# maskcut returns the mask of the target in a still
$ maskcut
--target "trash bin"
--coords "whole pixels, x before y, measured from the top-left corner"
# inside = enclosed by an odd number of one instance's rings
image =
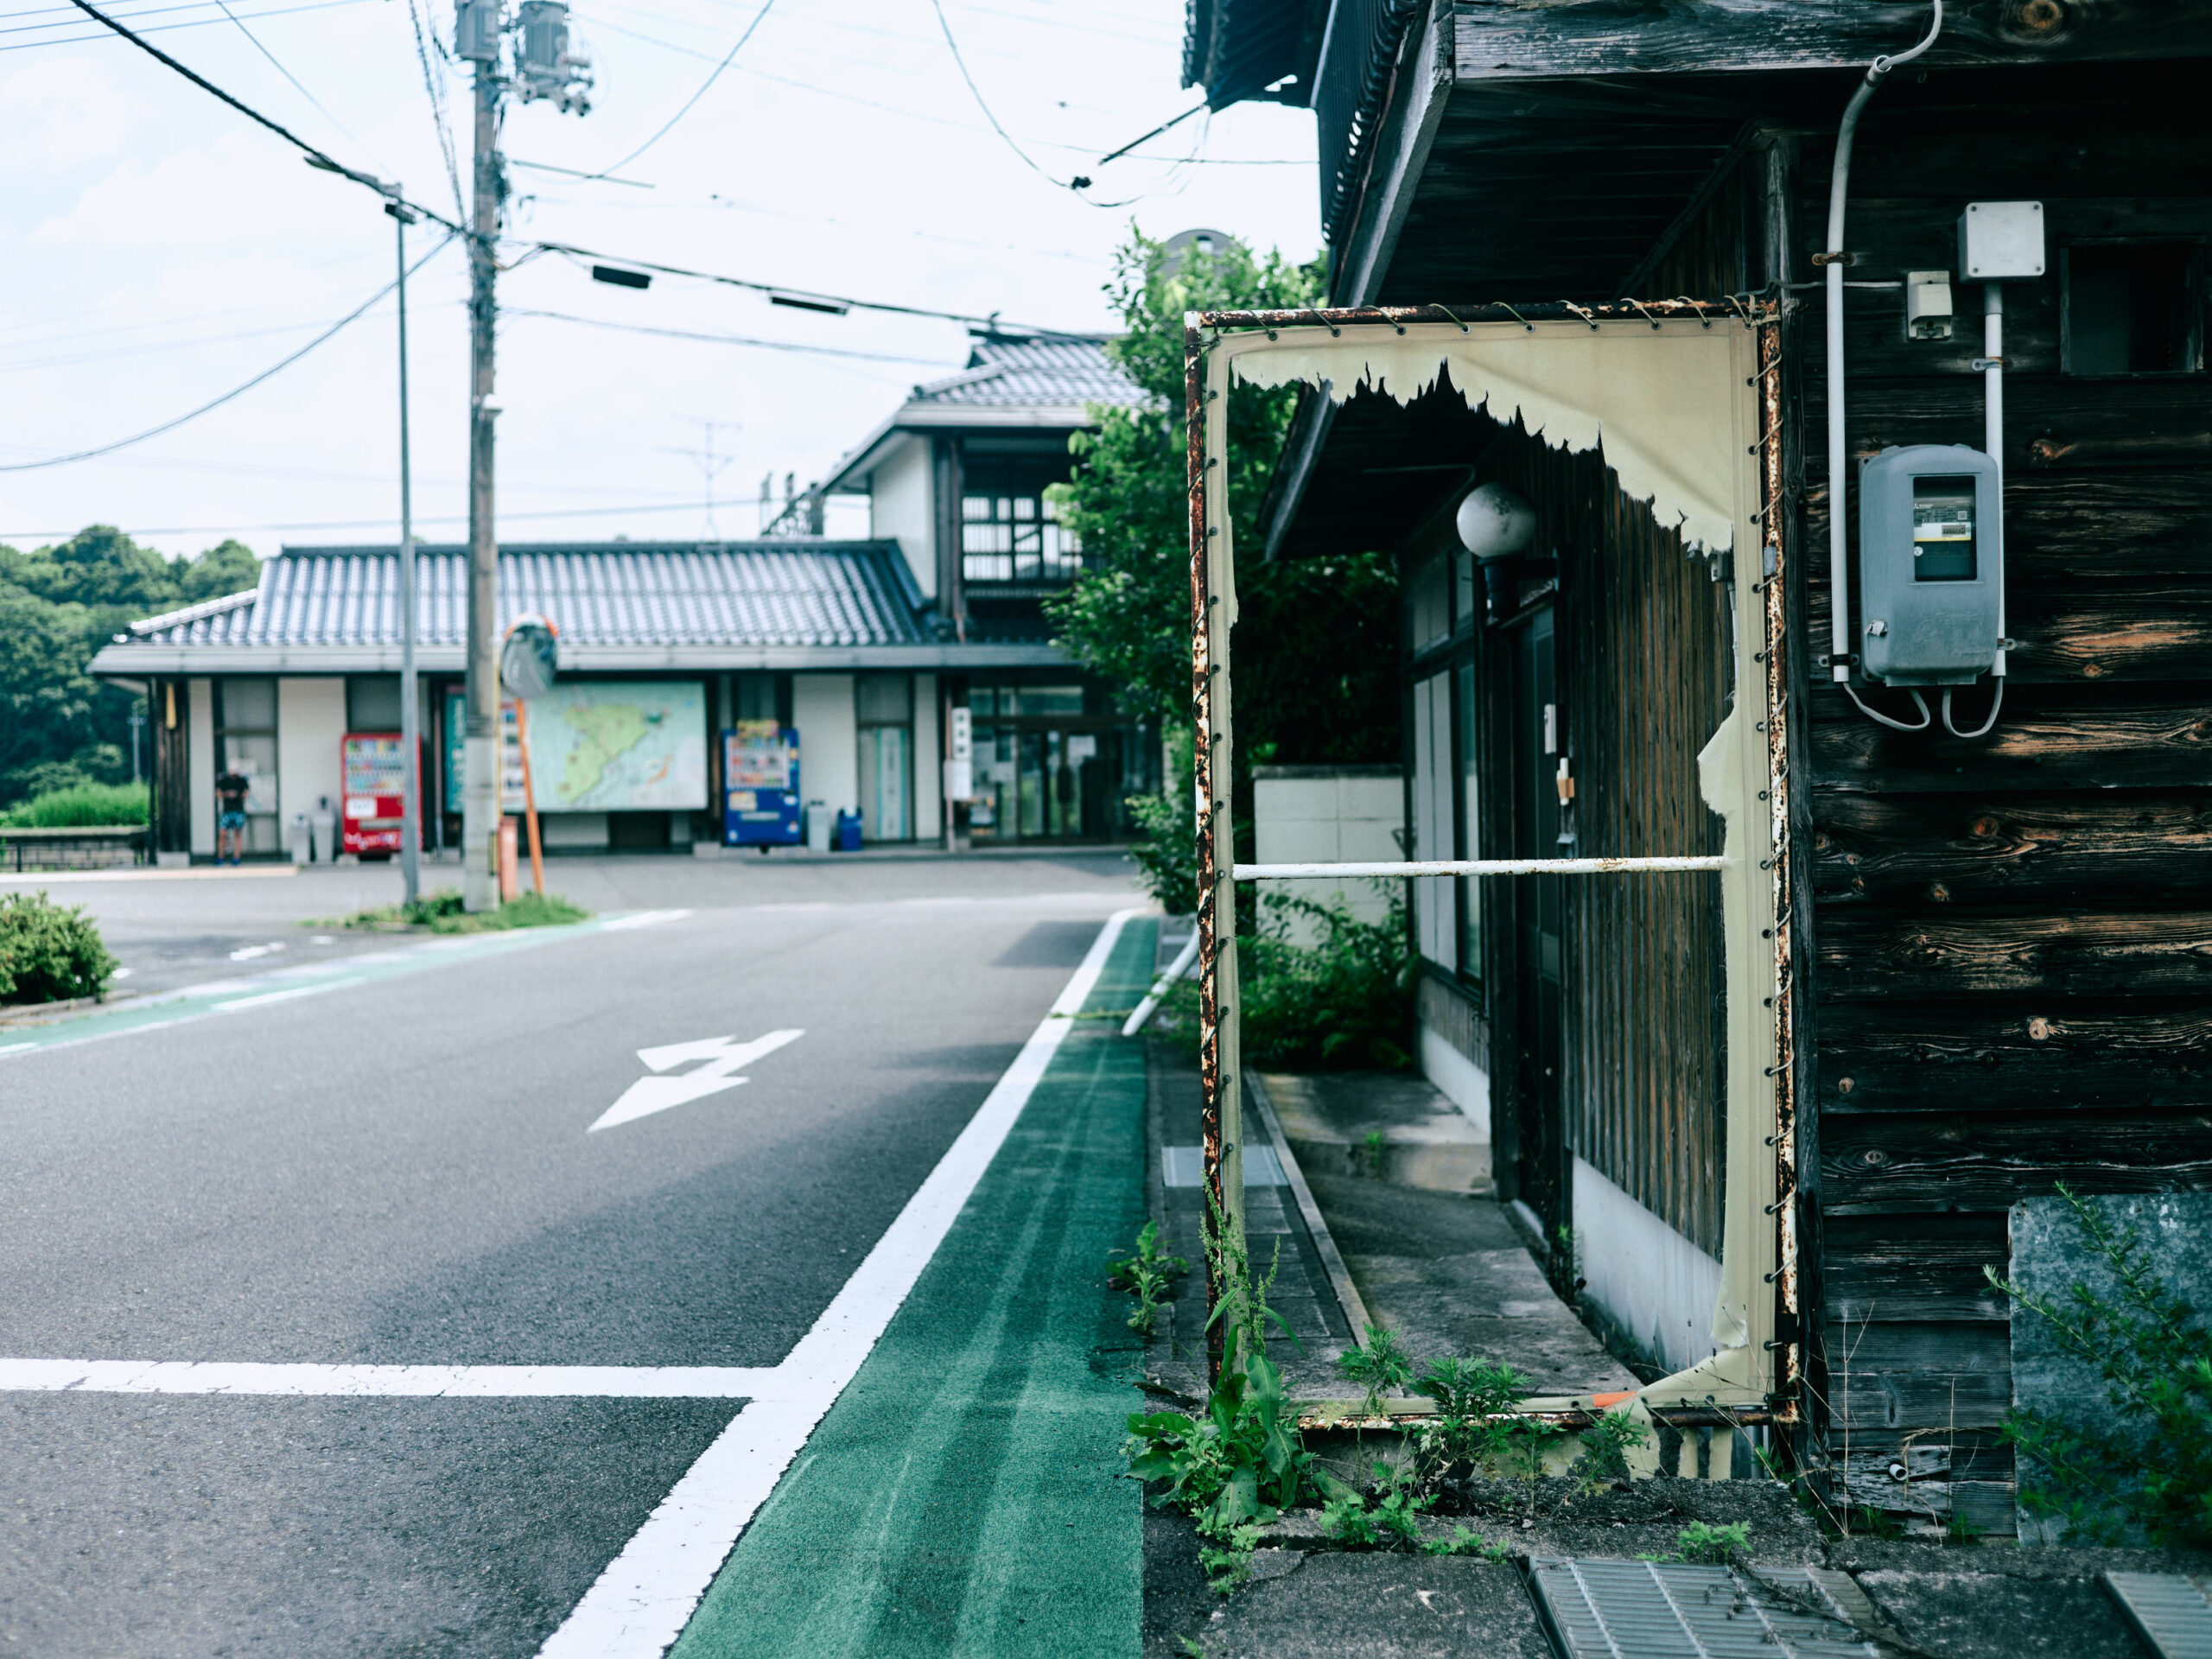
[[[858,852],[861,844],[861,817],[857,810],[841,809],[836,815],[835,824],[835,850],[841,852]]]
[[[313,861],[317,864],[329,864],[334,859],[336,823],[336,816],[327,797],[321,797],[310,817]]]
[[[830,850],[832,830],[831,816],[825,802],[817,799],[807,801],[805,807],[806,841],[810,851],[825,854]]]
[[[296,866],[306,865],[311,860],[311,833],[308,816],[303,810],[294,814],[288,830],[287,840],[289,860]]]

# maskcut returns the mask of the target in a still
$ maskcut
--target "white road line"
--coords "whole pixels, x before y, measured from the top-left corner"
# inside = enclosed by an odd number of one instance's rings
[[[367,982],[361,977],[354,976],[321,980],[311,983],[215,1003],[213,1011],[225,1012],[262,1006]]]
[[[31,1041],[0,1045],[0,1054],[4,1054],[29,1050],[39,1046],[37,1043]]]
[[[657,1659],[676,1640],[735,1541],[861,1364],[914,1285],[1021,1112],[1098,979],[1124,926],[1145,911],[1128,908],[1110,918],[1058,999],[962,1133],[846,1284],[778,1370],[774,1389],[748,1404],[687,1471],[541,1649],[540,1659]]]
[[[468,1397],[756,1398],[775,1388],[779,1372],[767,1368],[251,1363],[0,1358],[0,1391],[366,1397]]]
[[[639,928],[681,919],[693,913],[690,908],[651,910],[618,917],[606,922],[599,931],[610,931]]]

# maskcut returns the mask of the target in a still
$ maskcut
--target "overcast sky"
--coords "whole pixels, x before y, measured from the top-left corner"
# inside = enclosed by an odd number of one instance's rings
[[[509,233],[801,288],[1077,329],[1111,326],[1100,287],[1132,220],[1153,236],[1203,225],[1305,259],[1319,246],[1311,113],[1264,104],[1193,119],[1108,168],[1096,158],[1197,101],[1178,86],[1183,0],[944,0],[944,17],[992,111],[1049,179],[995,136],[959,75],[929,0],[777,0],[727,73],[622,175],[651,189],[516,168]],[[124,437],[193,410],[292,353],[391,280],[393,227],[369,192],[306,167],[296,151],[58,0],[0,0],[0,212],[10,251],[0,272],[0,466],[37,461]],[[729,288],[659,276],[645,293],[595,283],[571,260],[546,255],[501,278],[499,509],[504,540],[702,536],[710,435],[721,536],[753,534],[762,474],[818,478],[916,383],[960,367],[968,341],[958,324],[874,315],[813,316]],[[198,551],[232,534],[266,556],[285,543],[391,540],[397,534],[396,350],[389,298],[318,350],[226,405],[161,436],[99,459],[0,474],[0,540],[24,548],[105,521],[169,552]],[[450,213],[454,201],[407,0],[139,0],[114,9],[172,54],[313,143]],[[758,12],[757,0],[578,0],[575,32],[596,64],[593,111],[579,118],[540,104],[512,107],[505,130],[512,158],[586,171],[605,168],[641,144],[694,94]],[[427,540],[465,535],[466,277],[459,246],[440,252],[410,284],[416,530]],[[430,60],[467,182],[469,86],[435,51]],[[639,334],[636,327],[772,340],[861,355],[791,352]],[[452,0],[432,0],[424,24],[450,45]],[[1055,181],[1080,171],[1096,177],[1095,207]],[[429,226],[410,233],[416,254],[438,239]],[[831,531],[865,529],[848,511]]]

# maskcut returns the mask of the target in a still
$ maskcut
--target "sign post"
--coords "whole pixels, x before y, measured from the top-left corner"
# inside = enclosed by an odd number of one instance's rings
[[[516,619],[507,628],[500,652],[500,677],[503,687],[516,697],[517,733],[521,762],[525,821],[529,842],[533,891],[543,895],[541,836],[532,782],[527,718],[528,702],[550,690],[557,672],[557,627],[548,619],[533,613]]]

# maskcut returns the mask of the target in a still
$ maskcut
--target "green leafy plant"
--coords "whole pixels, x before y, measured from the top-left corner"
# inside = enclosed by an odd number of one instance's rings
[[[2002,1433],[2044,1478],[2020,1483],[2020,1502],[2031,1514],[2065,1522],[2069,1541],[2117,1544],[2139,1533],[2157,1546],[2212,1548],[2212,1325],[2162,1280],[2137,1229],[2120,1226],[2063,1184],[2057,1189],[2073,1211],[2092,1252],[2106,1268],[2112,1290],[2076,1283],[2062,1301],[2042,1297],[1985,1268],[1991,1282],[2054,1329],[2064,1347],[2094,1368],[2104,1382],[2109,1410],[2080,1417],[2020,1408],[2008,1416]]]
[[[1513,1409],[1529,1390],[1529,1382],[1509,1366],[1496,1362],[1452,1357],[1433,1361],[1413,1385],[1414,1391],[1436,1402],[1438,1414],[1413,1430],[1413,1441],[1426,1472],[1438,1479],[1457,1469],[1479,1471],[1503,1463],[1515,1440]]]
[[[35,893],[17,892],[0,898],[0,1002],[37,1003],[103,995],[118,964],[105,948],[97,926],[82,908],[56,906],[42,890]]]
[[[1668,1555],[1640,1557],[1648,1560],[1729,1566],[1748,1556],[1751,1544],[1749,1523],[1741,1522],[1716,1526],[1699,1520],[1681,1528],[1678,1533],[1676,1551]]]
[[[1165,1253],[1158,1222],[1149,1219],[1137,1236],[1134,1250],[1109,1253],[1109,1287],[1135,1295],[1139,1304],[1127,1320],[1128,1326],[1148,1338],[1155,1333],[1159,1307],[1172,1298],[1174,1282],[1189,1270],[1185,1258]]]
[[[1164,733],[1162,789],[1160,794],[1129,797],[1125,803],[1139,832],[1127,851],[1139,868],[1147,891],[1172,917],[1192,914],[1198,899],[1195,811],[1192,785],[1192,734],[1186,724],[1170,723]]]
[[[1279,1254],[1264,1279],[1252,1274],[1243,1239],[1226,1226],[1209,1192],[1209,1223],[1204,1237],[1211,1269],[1222,1293],[1207,1327],[1222,1329],[1222,1368],[1203,1414],[1194,1416],[1175,1411],[1130,1414],[1123,1452],[1132,1478],[1161,1485],[1151,1499],[1155,1507],[1180,1509],[1192,1516],[1201,1535],[1219,1547],[1234,1548],[1242,1526],[1263,1526],[1298,1503],[1311,1484],[1313,1462],[1283,1395],[1281,1373],[1265,1355],[1268,1326],[1273,1324],[1296,1342],[1295,1335],[1267,1300],[1280,1265]]]
[[[1338,1370],[1344,1377],[1363,1389],[1363,1415],[1371,1418],[1381,1414],[1383,1394],[1403,1389],[1414,1377],[1414,1363],[1395,1332],[1388,1327],[1370,1323],[1366,1325],[1364,1345],[1345,1351],[1337,1360]]]
[[[1384,1135],[1380,1129],[1370,1131],[1362,1140],[1359,1154],[1363,1173],[1370,1178],[1379,1178],[1382,1173],[1385,1144]]]
[[[1650,1439],[1647,1426],[1622,1411],[1599,1411],[1589,1426],[1580,1432],[1580,1453],[1573,1471],[1588,1486],[1631,1478],[1627,1453]]]
[[[1353,1548],[1413,1548],[1420,1540],[1419,1516],[1433,1499],[1424,1491],[1417,1471],[1412,1466],[1378,1460],[1371,1465],[1370,1484],[1365,1491],[1348,1486],[1339,1488],[1325,1505],[1320,1518],[1325,1535]]]
[[[1464,1525],[1456,1525],[1449,1538],[1431,1541],[1424,1548],[1423,1554],[1437,1556],[1475,1556],[1494,1564],[1503,1564],[1511,1560],[1511,1552],[1503,1545],[1492,1543]]]
[[[458,890],[446,889],[423,895],[410,903],[384,906],[361,910],[335,922],[312,919],[302,925],[339,925],[349,929],[381,931],[397,931],[422,928],[436,934],[466,934],[571,924],[588,919],[592,913],[557,895],[525,892],[487,912],[468,913]]]
[[[1209,1586],[1217,1593],[1226,1595],[1249,1580],[1252,1555],[1263,1529],[1260,1521],[1255,1520],[1231,1525],[1217,1543],[1201,1545],[1199,1560],[1208,1577]]]

